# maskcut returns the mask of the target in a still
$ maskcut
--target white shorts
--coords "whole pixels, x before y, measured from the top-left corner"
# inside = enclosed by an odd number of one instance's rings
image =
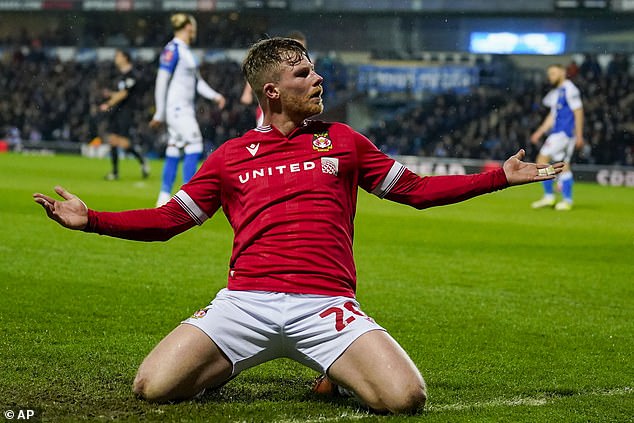
[[[284,357],[292,359],[323,374],[345,350],[359,337],[368,331],[384,329],[361,311],[358,302],[352,298],[256,291],[241,291],[229,290],[225,288],[218,292],[214,300],[205,308],[198,311],[182,323],[194,325],[204,331],[226,355],[233,365],[232,377],[247,369],[270,360]]]
[[[553,161],[557,162],[561,161],[569,163],[572,157],[574,151],[575,141],[575,137],[570,137],[564,132],[559,132],[548,135],[540,151],[540,155],[548,156]]]
[[[203,149],[202,135],[198,123],[195,118],[195,112],[187,108],[176,108],[167,111],[166,117],[166,121],[168,133],[168,145],[166,151],[167,157],[180,157],[180,150],[184,150],[185,154],[202,153]]]

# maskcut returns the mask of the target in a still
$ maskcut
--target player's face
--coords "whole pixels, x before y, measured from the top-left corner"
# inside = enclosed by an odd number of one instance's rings
[[[120,69],[127,63],[126,59],[123,53],[122,53],[118,51],[115,54],[114,62],[117,68]]]
[[[188,27],[189,44],[191,44],[196,40],[197,32],[197,25],[195,21],[193,21]]]
[[[299,63],[292,65],[286,64],[282,68],[278,85],[282,106],[287,115],[295,119],[302,120],[311,116],[317,115],[323,111],[323,102],[321,97],[323,92],[322,82],[323,78],[315,72],[314,66],[305,55]]]
[[[558,67],[550,67],[547,71],[547,76],[549,80],[550,83],[554,86],[558,86],[564,81],[565,77],[565,70]]]

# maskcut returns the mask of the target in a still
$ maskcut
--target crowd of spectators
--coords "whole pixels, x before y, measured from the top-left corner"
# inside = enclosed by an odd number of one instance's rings
[[[10,142],[66,141],[86,143],[102,136],[107,115],[99,111],[98,107],[104,100],[104,89],[111,89],[117,71],[110,61],[88,62],[62,61],[55,59],[34,60],[28,57],[21,58],[14,55],[11,60],[0,61],[0,90],[5,94],[0,103],[0,134],[8,138]],[[206,141],[212,144],[218,144],[253,127],[255,122],[254,106],[242,105],[238,100],[244,84],[238,63],[226,60],[200,66],[201,74],[210,84],[227,98],[226,107],[221,111],[213,104],[203,99],[197,99],[198,118]],[[148,152],[161,154],[163,147],[161,134],[151,130],[148,125],[153,113],[154,101],[154,81],[157,67],[155,63],[137,63],[138,73],[141,77],[136,95],[140,95],[141,108],[135,112],[133,136],[138,138]]]
[[[49,57],[42,48],[15,48],[6,51],[4,57],[0,58],[0,91],[4,94],[0,102],[0,139],[5,139],[13,144],[58,141],[88,143],[102,136],[107,115],[99,111],[98,105],[104,102],[104,89],[115,89],[112,85],[116,79],[117,71],[112,61],[64,61]],[[197,116],[208,150],[231,138],[237,137],[255,126],[255,104],[245,105],[239,102],[245,82],[238,62],[227,59],[220,59],[211,63],[203,62],[200,67],[201,76],[228,100],[222,111],[214,104],[202,98],[197,99]],[[135,112],[132,136],[137,138],[151,156],[163,155],[165,139],[162,133],[151,130],[148,125],[154,111],[154,83],[158,66],[155,58],[155,62],[137,62],[140,88],[134,94],[140,96],[141,107]],[[332,74],[334,81],[339,81],[344,74],[333,63],[333,58],[326,55],[315,63],[320,72]],[[335,101],[337,90],[345,89],[346,83],[331,83],[328,88],[327,101]]]
[[[550,88],[541,70],[521,80],[501,86],[479,86],[467,94],[445,93],[429,98],[422,102],[412,104],[401,113],[389,119],[381,120],[367,131],[372,141],[386,152],[394,154],[502,160],[514,153],[520,148],[525,148],[531,158],[535,158],[538,149],[530,143],[530,135],[539,125],[549,111],[542,104],[543,97]],[[584,106],[585,123],[584,134],[586,145],[582,151],[576,153],[574,160],[579,163],[634,165],[634,77],[630,72],[630,65],[625,55],[617,54],[604,70],[591,55],[587,55],[581,64],[569,67],[569,77],[580,89]]]
[[[44,46],[73,46],[83,48],[112,47],[130,48],[163,46],[171,36],[169,29],[169,13],[164,13],[151,15],[130,13],[120,14],[102,12],[97,14],[86,13],[79,17],[73,14],[52,15],[48,18],[45,26],[38,21],[29,21],[29,15],[23,13],[12,16],[7,14],[6,19],[26,22],[26,25],[4,33],[0,32],[0,46],[29,46],[34,42]],[[225,14],[207,13],[196,14],[199,21],[197,42],[207,48],[242,48],[264,37],[269,23],[262,19],[253,19],[234,12]],[[37,34],[33,32],[33,26],[38,26]]]
[[[530,133],[537,127],[547,112],[540,102],[549,88],[542,69],[526,78],[517,78],[517,72],[495,72],[483,67],[484,81],[495,81],[479,85],[467,94],[444,93],[410,104],[400,113],[377,119],[377,124],[365,131],[375,144],[390,154],[501,160],[523,147],[533,158],[537,151],[529,142]],[[86,143],[102,135],[104,116],[97,108],[103,100],[103,89],[109,88],[116,75],[114,64],[108,61],[63,61],[47,56],[39,38],[25,39],[5,50],[0,62],[0,90],[3,94],[0,104],[0,137],[12,142],[65,141]],[[587,145],[576,157],[576,162],[633,165],[634,101],[634,82],[627,56],[618,53],[607,66],[601,67],[592,55],[587,55],[581,64],[571,63],[568,68],[569,76],[581,90],[586,120],[584,135]],[[201,98],[197,103],[198,117],[205,141],[212,147],[243,133],[254,126],[254,105],[244,105],[239,102],[244,83],[239,64],[228,59],[201,65],[202,76],[229,100],[223,111]],[[153,90],[157,63],[136,63],[142,76],[142,106],[134,116],[136,135],[149,153],[160,155],[164,149],[160,134],[150,130],[147,125],[153,113]],[[317,59],[317,69],[328,81],[326,102],[336,102],[336,93],[350,89],[345,70],[333,55],[325,55]],[[505,80],[503,74],[515,74],[513,80]]]

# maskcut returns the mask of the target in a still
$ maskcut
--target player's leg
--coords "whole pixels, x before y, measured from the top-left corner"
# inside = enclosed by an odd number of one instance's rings
[[[556,203],[554,191],[554,184],[553,180],[542,181],[543,195],[541,199],[534,201],[531,205],[532,208],[536,209],[540,208],[553,207]],[[536,162],[538,164],[548,164],[550,163],[557,139],[551,134],[546,140],[539,153]]]
[[[571,169],[570,163],[574,151],[575,139],[572,137],[568,139],[564,155],[560,160],[564,161],[564,167],[562,172],[559,176],[559,182],[561,187],[562,201],[558,202],[555,207],[556,210],[563,211],[571,210],[573,202],[572,195],[572,190],[574,182],[574,178]]]
[[[373,330],[362,335],[353,342],[348,348],[328,369],[328,377],[338,384],[353,391],[358,398],[367,405],[378,412],[409,413],[415,412],[423,407],[427,396],[425,383],[420,373],[413,362],[399,344],[386,332],[380,330]]]
[[[571,210],[573,201],[572,198],[572,190],[574,182],[573,175],[569,163],[565,163],[564,167],[561,174],[559,176],[559,182],[561,186],[562,200],[555,205],[555,209],[560,211],[564,211]]]
[[[121,113],[115,113],[111,118],[109,125],[108,141],[111,147],[111,153],[112,172],[106,176],[106,180],[115,180],[119,178],[119,155],[120,149],[124,151],[128,149],[130,144],[129,138],[130,124],[130,117]]]
[[[167,144],[161,182],[161,186],[157,201],[156,206],[159,207],[167,203],[171,198],[171,193],[176,176],[179,164],[183,137],[185,133],[186,129],[180,120],[181,116],[177,113],[168,111],[166,121],[168,136]]]
[[[407,413],[416,411],[424,405],[426,398],[426,388],[422,377],[411,359],[392,337],[379,325],[362,311],[357,301],[346,297],[321,297],[311,298],[304,296],[297,296],[297,303],[285,309],[292,310],[297,314],[287,316],[289,323],[284,327],[285,343],[290,348],[286,354],[291,358],[316,370],[326,372],[329,378],[335,383],[353,393],[362,403],[379,412]],[[318,393],[325,393],[318,384],[312,389]],[[345,393],[338,389],[338,393]]]
[[[138,161],[141,166],[142,177],[145,179],[149,176],[149,168],[147,164],[146,160],[139,145],[131,140],[131,138],[127,137],[123,137],[122,143],[122,147],[125,152],[130,154]]]
[[[157,202],[157,207],[161,206],[169,201],[171,197],[172,188],[175,181],[180,159],[180,149],[174,146],[167,146],[163,170],[160,193]]]
[[[105,175],[104,179],[109,180],[117,180],[119,177],[119,151],[116,140],[116,135],[110,132],[107,136],[108,142],[110,146],[110,152],[111,172]]]
[[[165,158],[162,175],[161,186],[156,206],[159,207],[168,202],[171,198],[171,193],[176,176],[181,153],[180,148],[181,140],[183,136],[183,125],[178,121],[179,115],[172,116],[168,114],[167,124],[168,134],[168,139]]]
[[[193,176],[197,170],[198,162],[200,161],[201,153],[194,153],[192,154],[185,154],[184,158],[183,167],[183,183],[187,183]]]
[[[145,399],[153,401],[169,401],[193,398],[204,389],[219,387],[244,370],[280,356],[280,339],[279,328],[285,316],[278,308],[279,299],[285,295],[278,293],[254,293],[247,291],[231,291],[224,289],[219,292],[211,303],[186,320],[155,347],[141,365],[134,383],[134,391]]]
[[[187,183],[193,176],[197,170],[198,164],[203,152],[203,139],[198,124],[195,119],[191,119],[189,124],[194,128],[190,135],[184,148],[183,177],[183,183]]]
[[[206,388],[211,388],[219,386],[226,382],[231,376],[233,367],[230,361],[212,340],[201,330],[193,325],[181,324],[162,340],[150,353],[144,360],[138,370],[133,386],[134,392],[143,399],[154,402],[163,402],[190,399]]]

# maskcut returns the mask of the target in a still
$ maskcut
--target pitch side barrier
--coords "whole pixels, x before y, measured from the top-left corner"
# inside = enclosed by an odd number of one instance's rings
[[[412,156],[395,156],[393,157],[412,171],[420,175],[436,175],[469,174],[495,169],[501,167],[502,162],[487,160],[467,159],[439,158]],[[573,164],[574,177],[576,181],[595,183],[606,186],[622,186],[634,188],[634,167],[625,166]]]

